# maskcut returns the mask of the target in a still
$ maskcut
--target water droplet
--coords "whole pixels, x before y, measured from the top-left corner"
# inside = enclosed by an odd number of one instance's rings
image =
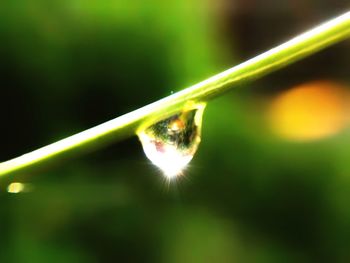
[[[198,148],[201,138],[201,133],[202,117],[205,105],[204,103],[192,105],[191,107],[186,107],[183,111],[163,120],[159,121],[138,133],[139,138],[142,144],[145,153],[152,163],[160,168],[168,179],[171,179],[182,174],[182,171],[191,160]]]

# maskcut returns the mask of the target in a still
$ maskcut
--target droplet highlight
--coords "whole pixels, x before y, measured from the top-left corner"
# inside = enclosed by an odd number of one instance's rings
[[[198,148],[201,138],[202,116],[206,104],[202,103],[185,109],[179,113],[163,120],[159,121],[138,133],[139,138],[142,144],[145,154],[151,162],[162,170],[164,174],[169,180],[181,175],[183,170],[192,159]]]

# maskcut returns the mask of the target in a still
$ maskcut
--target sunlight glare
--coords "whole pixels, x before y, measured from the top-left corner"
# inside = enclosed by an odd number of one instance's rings
[[[179,151],[172,145],[164,145],[164,151],[159,151],[156,146],[152,143],[148,143],[144,145],[144,151],[149,160],[155,165],[160,168],[166,177],[170,180],[175,178],[181,174],[182,170],[186,167],[193,157],[193,155],[185,154],[185,155],[180,151]],[[144,141],[150,138],[143,138],[143,142]]]

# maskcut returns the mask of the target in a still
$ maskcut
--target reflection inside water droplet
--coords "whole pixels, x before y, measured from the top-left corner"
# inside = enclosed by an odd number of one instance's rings
[[[201,133],[202,117],[205,105],[206,104],[199,104],[194,107],[185,110],[168,118],[158,122],[138,133],[139,138],[141,142],[145,153],[152,163],[160,168],[168,179],[172,179],[181,174],[186,165],[190,162],[198,148],[201,138]]]

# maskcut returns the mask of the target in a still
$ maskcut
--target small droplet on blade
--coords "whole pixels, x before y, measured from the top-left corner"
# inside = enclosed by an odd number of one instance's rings
[[[166,119],[159,121],[138,133],[139,138],[142,144],[145,153],[152,163],[160,168],[168,179],[171,179],[181,175],[182,171],[192,159],[198,148],[201,138],[202,115],[205,107],[205,103],[201,103],[184,110]]]

